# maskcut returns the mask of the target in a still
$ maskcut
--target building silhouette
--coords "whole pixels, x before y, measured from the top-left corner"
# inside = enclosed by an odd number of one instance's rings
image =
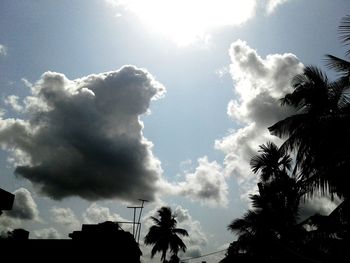
[[[117,222],[106,221],[98,224],[83,224],[81,230],[73,232],[69,234],[70,239],[29,239],[29,232],[23,229],[16,229],[8,233],[7,237],[0,238],[0,252],[1,260],[8,262],[18,262],[22,261],[39,262],[61,262],[65,261],[72,262],[89,262],[93,261],[100,262],[117,262],[140,263],[140,258],[142,253],[132,234],[120,228]],[[11,210],[15,196],[1,189],[0,194],[0,210]]]

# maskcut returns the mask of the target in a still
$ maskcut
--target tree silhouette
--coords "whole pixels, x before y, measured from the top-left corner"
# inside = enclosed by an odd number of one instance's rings
[[[350,134],[350,114],[349,99],[347,95],[348,86],[344,85],[343,80],[338,80],[330,82],[325,74],[316,67],[309,66],[304,68],[303,73],[295,76],[293,79],[292,84],[294,91],[283,98],[282,103],[295,108],[296,114],[278,122],[269,128],[271,133],[281,138],[287,138],[282,147],[287,150],[296,151],[296,164],[294,172],[299,172],[299,175],[309,187],[308,191],[311,195],[315,190],[324,193],[336,194],[342,197],[348,193],[347,187],[349,182],[347,172],[350,167],[350,162],[348,150],[347,150],[350,145],[348,138]]]
[[[350,62],[332,55],[326,55],[326,66],[338,73],[338,78],[333,81],[329,81],[326,75],[315,67],[306,67],[303,73],[293,79],[292,84],[294,91],[282,98],[282,104],[286,104],[295,108],[295,114],[277,123],[269,128],[271,133],[286,139],[283,148],[296,151],[296,165],[294,171],[304,183],[309,197],[316,191],[333,196],[337,195],[344,200],[329,216],[313,215],[303,223],[312,228],[305,239],[305,245],[311,251],[316,251],[332,261],[345,256],[350,258],[346,248],[350,242],[349,233],[350,209],[349,199],[350,193],[349,189],[350,181],[348,173],[350,169],[350,156],[349,152],[350,142]],[[339,27],[340,38],[345,45],[350,45],[350,15],[343,18]],[[350,56],[350,49],[345,55]]]
[[[338,78],[331,81],[319,68],[312,66],[305,67],[302,73],[295,76],[291,83],[294,90],[281,99],[281,104],[294,108],[295,112],[290,116],[269,127],[270,133],[286,140],[280,148],[271,143],[260,146],[259,154],[251,159],[252,172],[260,174],[260,180],[258,184],[259,193],[250,197],[253,207],[241,218],[235,219],[227,228],[238,235],[237,241],[232,242],[222,263],[231,262],[248,262],[254,260],[265,262],[340,262],[350,258],[349,246],[350,242],[349,225],[350,217],[349,190],[350,152],[350,73],[350,62],[332,55],[326,55],[327,67],[334,70],[338,73]],[[301,197],[309,198],[313,197],[314,192],[342,198],[342,202],[328,215],[316,214],[297,224],[299,203]],[[345,45],[350,45],[350,15],[342,19],[339,29],[340,37]],[[293,153],[293,159],[289,158],[288,152]],[[345,55],[350,56],[350,49]],[[295,166],[291,172],[292,162]]]
[[[292,160],[283,148],[278,148],[273,142],[269,142],[265,145],[260,145],[260,151],[259,149],[260,154],[256,155],[257,156],[252,157],[250,164],[252,170],[254,174],[260,172],[260,181],[266,182],[272,179],[280,178],[285,176],[287,172],[291,169]]]
[[[254,173],[260,173],[260,181],[258,184],[259,193],[250,196],[253,208],[249,210],[243,217],[232,221],[228,228],[232,232],[238,234],[238,240],[232,243],[228,251],[226,258],[223,262],[229,262],[229,258],[237,260],[244,256],[250,260],[259,260],[265,262],[278,262],[281,258],[280,252],[287,253],[284,247],[295,247],[295,241],[299,238],[299,234],[303,231],[297,223],[299,203],[301,194],[299,181],[289,175],[292,161],[290,157],[284,150],[270,142],[265,145],[260,146],[259,154],[255,156],[251,159],[251,168]],[[276,247],[280,248],[276,252]]]
[[[144,240],[146,245],[153,245],[151,253],[151,258],[158,252],[162,252],[161,261],[166,262],[166,254],[169,248],[172,254],[176,256],[180,249],[185,252],[186,250],[186,246],[183,242],[179,236],[188,236],[186,229],[176,228],[177,222],[175,218],[170,207],[161,207],[157,212],[159,217],[151,217],[151,218],[155,224],[150,227],[149,231]]]
[[[338,72],[341,78],[349,83],[350,69],[350,62],[332,55],[328,54],[327,56],[326,54],[326,66]],[[350,45],[350,15],[348,15],[343,18],[342,19],[339,27],[338,30],[341,42],[346,46]],[[346,53],[347,56],[350,56],[350,48]]]

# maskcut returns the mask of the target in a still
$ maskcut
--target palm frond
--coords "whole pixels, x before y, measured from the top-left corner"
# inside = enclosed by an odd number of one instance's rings
[[[146,245],[150,245],[155,244],[161,235],[161,230],[158,226],[154,225],[152,226],[151,226],[147,235],[145,236],[144,241]]]
[[[350,93],[349,76],[344,76],[329,84],[329,94],[332,110],[337,112],[333,112],[334,114],[343,109],[350,106]]]
[[[178,228],[174,228],[173,230],[172,228],[172,232],[176,234],[178,234],[182,236],[189,236],[188,233],[185,229]]]
[[[256,223],[257,219],[256,221],[257,216],[256,212],[251,210],[247,210],[249,211],[242,217],[244,218],[239,218],[234,220],[228,225],[227,229],[230,231],[235,233],[236,232],[239,234],[247,233],[247,232],[251,233],[253,231],[252,227],[254,227]]]
[[[169,243],[171,252],[174,254],[177,254],[180,249],[184,252],[185,252],[187,248],[183,241],[176,235],[172,235]]]
[[[327,54],[325,59],[326,63],[325,66],[330,69],[337,71],[341,76],[348,76],[350,71],[350,62],[329,54]]]
[[[339,37],[342,43],[344,43],[344,45],[349,45],[350,43],[350,15],[346,15],[348,16],[343,17],[341,21],[340,25],[338,28]],[[348,56],[350,54],[350,50],[348,50],[347,53]]]
[[[320,69],[318,67],[314,66],[310,65],[312,66],[306,66],[303,71],[303,73],[307,80],[307,82],[312,82],[317,86],[327,86],[328,82],[328,78],[326,74]]]
[[[157,218],[152,216],[150,217],[155,224],[160,225],[161,223],[161,221]]]

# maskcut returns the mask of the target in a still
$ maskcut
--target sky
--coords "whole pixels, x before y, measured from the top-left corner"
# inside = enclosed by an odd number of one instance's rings
[[[14,209],[0,216],[0,233],[19,227],[29,230],[31,238],[68,238],[68,233],[80,229],[82,223],[99,223],[107,220],[118,221],[132,220],[133,212],[127,206],[140,204],[139,198],[148,199],[142,218],[141,240],[151,223],[149,219],[162,206],[170,206],[177,215],[179,226],[188,230],[190,237],[184,240],[189,250],[181,258],[190,258],[225,249],[236,237],[225,229],[232,220],[243,215],[249,207],[249,195],[255,191],[257,179],[250,171],[249,160],[264,142],[282,143],[268,134],[267,127],[291,114],[291,110],[279,106],[278,100],[290,91],[290,79],[306,65],[316,65],[324,70],[324,54],[331,54],[344,58],[345,50],[338,38],[337,28],[342,17],[350,13],[350,0],[176,0],[91,0],[87,1],[1,0],[0,5],[0,187],[16,194]],[[337,205],[324,197],[318,197],[303,206],[304,215],[315,212],[328,213]],[[223,252],[201,259],[216,263],[225,254]],[[149,262],[149,247],[142,246],[143,262]]]

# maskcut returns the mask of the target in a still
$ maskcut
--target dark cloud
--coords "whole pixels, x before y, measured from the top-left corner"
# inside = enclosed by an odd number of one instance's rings
[[[0,119],[0,145],[11,153],[11,157],[16,168],[15,173],[20,176],[28,179],[44,193],[54,199],[60,199],[70,196],[78,196],[90,200],[95,200],[107,198],[118,198],[126,200],[134,200],[138,198],[153,199],[156,191],[156,186],[161,174],[160,162],[151,154],[152,143],[145,138],[142,132],[143,124],[140,120],[140,115],[148,113],[151,100],[159,98],[165,91],[163,86],[159,83],[145,70],[130,66],[126,66],[116,71],[92,75],[80,79],[70,80],[60,73],[46,72],[31,88],[31,95],[24,99],[24,114],[30,118],[26,120],[16,119]]]

